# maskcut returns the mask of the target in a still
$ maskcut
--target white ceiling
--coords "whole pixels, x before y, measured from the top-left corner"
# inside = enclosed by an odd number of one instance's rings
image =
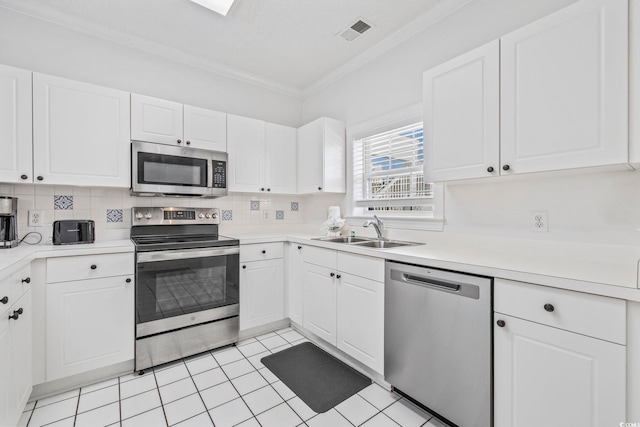
[[[458,0],[237,0],[227,16],[223,17],[187,0],[0,0],[0,6],[12,6],[39,17],[97,35],[158,53],[163,49],[169,57],[226,71],[227,76],[236,73],[256,82],[265,82],[300,93],[362,54],[371,51],[412,22],[447,3],[462,3]],[[373,25],[371,29],[350,43],[336,35],[360,18]]]

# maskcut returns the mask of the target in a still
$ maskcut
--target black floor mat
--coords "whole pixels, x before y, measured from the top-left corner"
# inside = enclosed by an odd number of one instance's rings
[[[318,413],[325,412],[372,383],[370,379],[319,348],[310,342],[306,342],[260,359],[262,363],[272,372],[313,410]]]

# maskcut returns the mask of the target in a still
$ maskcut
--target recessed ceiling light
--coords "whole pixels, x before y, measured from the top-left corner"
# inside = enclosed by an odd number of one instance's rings
[[[231,7],[235,0],[190,0],[193,2],[222,15],[226,16]]]

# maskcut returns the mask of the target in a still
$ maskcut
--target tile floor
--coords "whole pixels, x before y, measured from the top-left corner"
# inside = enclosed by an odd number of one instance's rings
[[[263,357],[307,340],[291,327],[240,342],[237,347],[226,347],[150,369],[141,377],[134,373],[29,403],[20,421],[20,426],[36,427],[135,426],[143,427],[158,426],[201,427],[205,426],[280,427],[308,426],[313,427],[347,427],[358,426],[375,427],[396,426],[416,427],[426,425],[431,416],[399,396],[373,384],[325,413],[317,414],[312,410],[259,361]]]

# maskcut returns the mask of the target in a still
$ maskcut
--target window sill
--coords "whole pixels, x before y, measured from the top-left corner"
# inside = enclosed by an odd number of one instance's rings
[[[441,218],[408,217],[390,216],[379,216],[384,223],[384,228],[395,229],[431,231],[443,231],[445,220]],[[372,215],[366,216],[352,216],[346,217],[346,225],[351,226],[361,226],[367,220],[372,219]]]

